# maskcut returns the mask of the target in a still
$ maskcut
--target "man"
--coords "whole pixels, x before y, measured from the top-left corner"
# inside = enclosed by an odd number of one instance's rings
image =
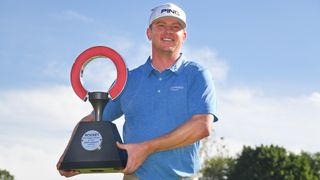
[[[200,169],[198,153],[199,149],[199,140],[211,134],[213,122],[217,120],[216,113],[216,102],[214,87],[211,74],[205,69],[196,63],[185,60],[181,52],[181,48],[186,38],[186,16],[183,10],[177,6],[171,3],[167,3],[152,9],[152,10],[146,34],[152,45],[152,55],[145,64],[129,72],[127,83],[125,88],[121,95],[115,101],[109,102],[104,110],[104,115],[103,120],[112,121],[123,115],[125,116],[125,121],[123,132],[124,144],[117,144],[119,148],[127,150],[128,156],[128,161],[123,173],[125,174],[124,179],[159,180],[181,179],[191,177]],[[61,175],[68,177],[78,174],[78,172],[67,171],[60,171]],[[95,116],[89,115],[82,120],[85,121],[92,121]]]

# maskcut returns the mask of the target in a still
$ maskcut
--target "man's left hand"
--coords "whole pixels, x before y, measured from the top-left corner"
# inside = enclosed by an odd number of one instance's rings
[[[147,157],[152,153],[151,148],[146,144],[148,143],[129,144],[122,144],[118,142],[117,143],[118,148],[122,149],[127,151],[128,155],[128,158],[127,163],[125,168],[122,172],[125,174],[131,174],[135,172],[142,164]]]

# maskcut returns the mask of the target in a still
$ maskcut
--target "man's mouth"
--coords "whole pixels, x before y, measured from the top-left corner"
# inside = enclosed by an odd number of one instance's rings
[[[174,40],[175,39],[167,38],[162,38],[162,41],[173,42]]]

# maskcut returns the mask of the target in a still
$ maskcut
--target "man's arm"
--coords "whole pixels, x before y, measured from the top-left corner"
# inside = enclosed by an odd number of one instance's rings
[[[122,172],[126,174],[130,174],[134,172],[144,161],[150,154],[160,151],[168,150],[189,145],[190,145],[199,140],[205,137],[209,136],[212,129],[213,119],[213,115],[209,114],[199,114],[191,116],[193,117],[171,132],[158,138],[136,144],[118,144],[119,148],[127,150],[128,154],[128,160],[126,168]]]

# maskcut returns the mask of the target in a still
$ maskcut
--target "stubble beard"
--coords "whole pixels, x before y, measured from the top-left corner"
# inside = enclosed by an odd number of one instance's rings
[[[156,51],[164,55],[171,56],[178,51],[177,47],[176,46],[166,47],[159,46],[155,45],[154,47],[155,51]]]

